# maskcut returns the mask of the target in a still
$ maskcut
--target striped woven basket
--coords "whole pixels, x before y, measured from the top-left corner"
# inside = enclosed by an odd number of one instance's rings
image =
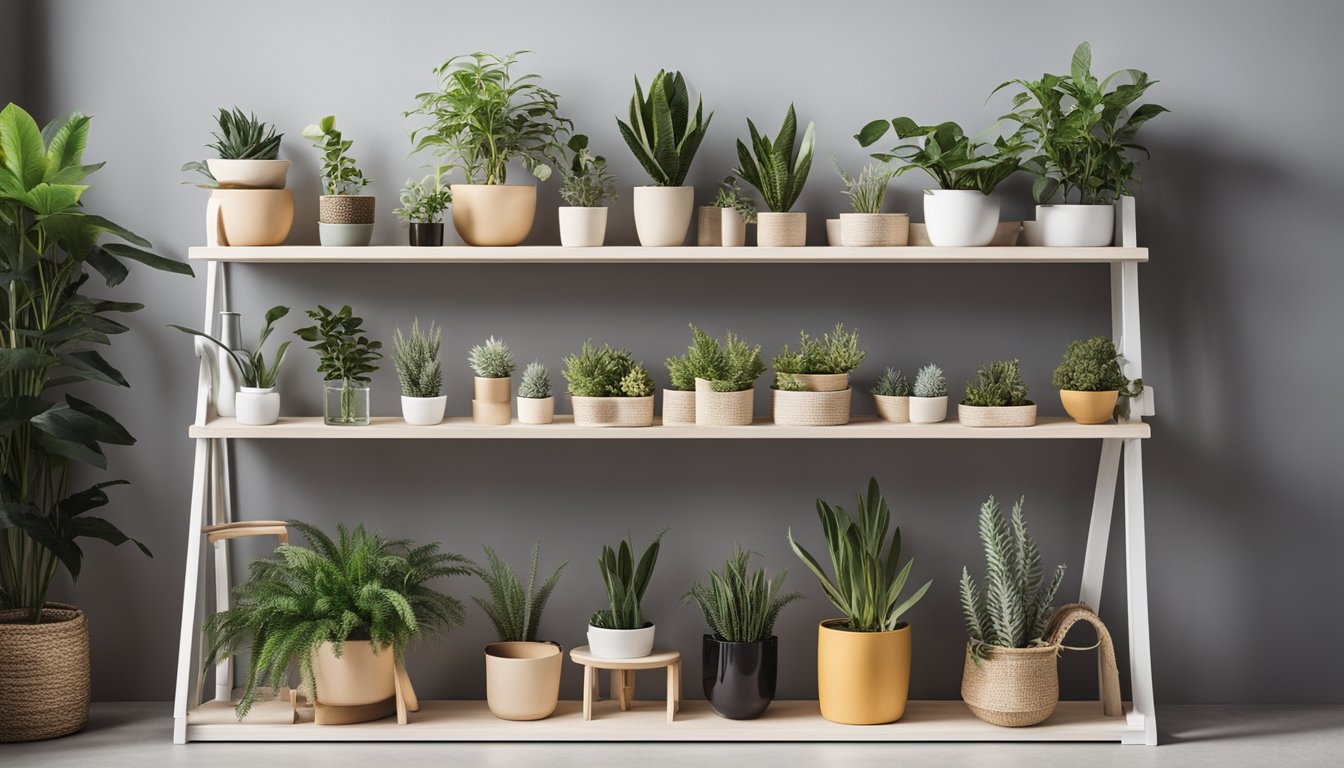
[[[699,426],[746,426],[752,423],[754,415],[754,388],[735,392],[715,392],[711,381],[696,378],[695,403],[695,424]]]
[[[571,396],[575,425],[589,427],[652,427],[654,415],[654,396],[645,397],[595,397]]]
[[[88,720],[91,671],[86,615],[74,606],[49,602],[43,610],[42,624],[27,624],[27,610],[0,610],[0,742],[32,741],[60,737],[80,731]]]
[[[849,422],[852,389],[847,388],[840,391],[823,392],[772,390],[772,408],[774,424],[784,426],[834,426],[843,425]]]
[[[696,393],[692,390],[677,390],[665,389],[662,393],[663,397],[662,412],[662,425],[667,426],[688,426],[696,424]]]
[[[842,391],[849,387],[849,373],[821,374],[800,374],[787,374],[801,385],[805,391],[824,392]]]
[[[974,427],[1020,427],[1031,426],[1036,423],[1037,407],[1033,402],[1022,406],[983,407],[958,404],[958,419],[963,426]]]

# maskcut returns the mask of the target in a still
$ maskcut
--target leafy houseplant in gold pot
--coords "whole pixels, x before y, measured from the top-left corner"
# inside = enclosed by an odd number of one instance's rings
[[[392,355],[401,390],[401,406],[404,420],[410,425],[429,426],[440,424],[444,417],[447,399],[442,393],[442,364],[439,358],[442,335],[442,329],[432,322],[427,331],[422,331],[417,319],[413,321],[409,334],[403,334],[399,327],[394,331]]]
[[[647,97],[636,76],[635,91],[630,102],[628,122],[618,120],[618,127],[624,141],[654,183],[634,188],[632,197],[636,230],[641,245],[653,247],[683,245],[693,212],[695,188],[684,184],[692,162],[714,114],[704,116],[702,99],[698,99],[694,116],[689,113],[690,98],[686,81],[680,72],[660,70],[652,80]]]
[[[376,211],[376,201],[373,196],[358,194],[369,182],[348,152],[353,144],[335,126],[335,116],[329,115],[322,118],[319,124],[306,126],[302,134],[322,155],[322,182],[324,194],[319,198],[319,239],[323,246],[367,246],[371,241]]]
[[[943,370],[932,362],[918,369],[909,400],[909,419],[912,423],[925,424],[942,422],[946,419],[948,398],[946,380]]]
[[[715,205],[719,210],[719,238],[716,244],[725,247],[743,247],[746,242],[746,227],[751,224],[755,224],[757,220],[757,211],[751,199],[743,193],[735,177],[729,175],[721,184],[717,192]]]
[[[901,617],[923,597],[932,583],[927,582],[906,599],[900,600],[914,561],[899,566],[901,543],[900,528],[895,528],[889,541],[890,510],[874,477],[869,482],[866,495],[856,494],[857,517],[818,498],[817,507],[835,577],[827,576],[819,562],[788,533],[789,545],[819,581],[829,599],[843,617],[820,622],[818,632],[818,694],[822,716],[834,722],[859,725],[890,723],[899,720],[905,712],[911,667],[911,628]]]
[[[47,601],[48,590],[59,568],[76,580],[82,571],[81,539],[96,538],[117,546],[131,540],[113,523],[92,513],[110,502],[107,488],[126,484],[121,480],[103,480],[87,487],[72,484],[90,473],[79,464],[106,469],[105,445],[132,445],[135,440],[112,416],[84,398],[93,396],[92,382],[128,386],[127,379],[92,347],[125,328],[112,316],[141,309],[136,303],[101,301],[82,290],[96,274],[111,288],[130,275],[129,261],[176,274],[192,275],[189,266],[148,251],[150,243],[127,229],[96,215],[79,201],[90,176],[103,165],[82,163],[91,118],[77,113],[55,120],[44,133],[32,117],[15,103],[0,109],[0,269],[6,276],[5,310],[0,313],[0,392],[0,456],[0,619],[0,742],[27,741],[59,737],[81,730],[87,721],[91,686],[88,622],[80,608]],[[66,385],[83,381],[78,397],[67,392]]]
[[[549,370],[539,362],[534,361],[525,367],[521,376],[517,397],[518,403],[518,419],[520,423],[538,425],[552,423],[554,416],[554,398]]]
[[[958,419],[963,426],[976,427],[1022,427],[1035,425],[1036,419],[1036,404],[1026,398],[1028,388],[1021,375],[1019,360],[996,361],[980,368],[977,372],[977,381],[967,383],[965,399],[958,404]]]
[[[516,370],[516,364],[506,343],[502,340],[491,336],[483,344],[475,345],[469,350],[468,361],[475,374],[472,407],[473,420],[478,424],[491,425],[507,425],[511,420],[512,373]]]
[[[811,166],[815,145],[815,125],[809,122],[799,146],[795,144],[797,124],[794,107],[791,103],[776,139],[761,134],[748,118],[751,145],[750,149],[739,139],[736,144],[739,163],[733,172],[759,191],[768,210],[757,214],[757,245],[765,247],[800,247],[806,245],[806,212],[790,212],[803,189]]]
[[[280,394],[276,390],[279,370],[291,340],[281,344],[271,365],[267,366],[263,353],[264,345],[273,332],[275,322],[287,315],[290,308],[283,306],[274,306],[265,315],[265,321],[255,351],[233,350],[221,340],[197,330],[170,324],[173,328],[202,338],[214,344],[224,355],[220,358],[236,369],[241,386],[235,394],[235,419],[240,425],[263,426],[277,423],[280,406]]]
[[[587,633],[590,653],[600,658],[611,659],[638,658],[649,655],[653,648],[656,628],[652,622],[647,621],[642,608],[642,602],[658,558],[661,540],[666,533],[665,529],[659,531],[636,563],[632,543],[628,537],[615,548],[604,544],[598,563],[608,601],[606,608],[594,612],[590,618]]]
[[[856,177],[849,176],[839,164],[835,162],[835,168],[844,183],[843,194],[848,198],[852,211],[840,214],[841,245],[851,247],[907,246],[909,235],[909,215],[901,213],[883,213],[881,209],[887,188],[896,172],[894,168],[884,163],[873,162],[864,167]]]
[[[417,95],[417,106],[405,115],[427,118],[427,123],[411,131],[414,152],[429,150],[435,156],[435,175],[442,176],[460,170],[466,180],[451,185],[453,226],[465,243],[475,246],[514,246],[524,242],[531,230],[536,212],[536,185],[507,183],[508,163],[518,161],[539,181],[546,181],[560,160],[561,137],[571,129],[571,122],[559,115],[559,95],[540,85],[538,74],[514,75],[512,69],[522,51],[503,56],[481,52],[451,58],[435,69],[437,88]]]
[[[642,363],[635,362],[627,350],[613,348],[606,344],[597,349],[588,339],[579,352],[565,357],[565,368],[562,373],[567,381],[576,425],[592,427],[647,427],[653,424],[655,384]]]
[[[729,331],[722,343],[691,323],[693,342],[688,352],[688,358],[694,378],[695,392],[695,423],[700,426],[746,426],[752,423],[754,414],[755,382],[765,370],[760,345],[751,345]]]
[[[314,325],[296,330],[295,334],[304,341],[310,342],[319,359],[318,372],[324,376],[324,424],[336,426],[367,426],[370,422],[369,397],[369,375],[379,369],[376,360],[381,359],[382,342],[368,338],[361,317],[355,316],[348,304],[335,312],[320,304],[316,309],[306,311]]]
[[[872,390],[878,415],[883,420],[895,423],[908,423],[910,419],[910,401],[911,389],[908,379],[898,370],[888,367],[878,380]]]
[[[451,203],[451,190],[441,185],[438,178],[431,176],[416,182],[409,178],[399,194],[400,207],[392,211],[398,218],[409,226],[408,235],[410,246],[438,247],[444,244],[443,213]]]
[[[563,659],[561,647],[557,643],[537,640],[543,610],[567,563],[561,563],[538,585],[537,572],[540,542],[532,550],[527,585],[525,589],[514,570],[489,548],[484,548],[489,568],[474,567],[473,571],[488,588],[489,598],[472,597],[493,624],[499,639],[485,647],[487,703],[492,713],[500,719],[521,721],[542,719],[551,715],[557,706]]]
[[[283,244],[292,226],[294,209],[292,193],[284,187],[291,161],[278,159],[283,134],[276,133],[274,127],[235,107],[231,111],[221,108],[216,118],[217,131],[213,133],[215,141],[206,146],[219,157],[185,163],[181,171],[200,173],[205,180],[197,185],[212,191],[206,211],[207,245],[234,246],[271,246]]]
[[[570,137],[567,146],[573,156],[568,170],[562,170],[563,181],[559,195],[569,205],[558,207],[561,245],[567,247],[598,247],[604,244],[608,215],[606,203],[617,198],[615,179],[606,169],[606,158],[591,154],[588,148],[589,140],[586,135],[577,134]]]
[[[1118,411],[1128,412],[1128,398],[1136,397],[1143,389],[1141,378],[1130,382],[1124,375],[1120,366],[1119,355],[1111,338],[1098,337],[1070,342],[1061,363],[1053,373],[1052,384],[1060,390],[1061,401],[1068,415],[1081,424],[1098,424],[1106,422]],[[1117,409],[1121,397],[1126,398],[1125,407]]]
[[[799,348],[795,351],[787,345],[773,358],[772,365],[777,375],[772,393],[772,411],[775,424],[793,426],[833,426],[849,423],[851,396],[849,374],[860,365],[866,354],[859,346],[858,330],[846,331],[843,324],[837,324],[833,331],[818,338],[801,331]]]

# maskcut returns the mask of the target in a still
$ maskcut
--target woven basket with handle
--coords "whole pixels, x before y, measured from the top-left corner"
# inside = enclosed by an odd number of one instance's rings
[[[63,736],[82,730],[88,718],[91,674],[87,621],[83,612],[74,606],[57,603],[46,603],[41,624],[27,624],[27,609],[0,611],[0,742],[32,741]]]

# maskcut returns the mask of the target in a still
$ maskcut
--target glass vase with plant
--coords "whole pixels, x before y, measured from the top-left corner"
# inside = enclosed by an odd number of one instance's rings
[[[379,369],[375,362],[381,358],[382,342],[369,338],[363,327],[363,319],[354,315],[349,304],[334,312],[323,305],[306,312],[315,325],[296,330],[295,334],[304,341],[310,342],[319,359],[318,371],[328,383],[324,388],[324,422],[329,425],[367,425],[369,421],[369,374]]]

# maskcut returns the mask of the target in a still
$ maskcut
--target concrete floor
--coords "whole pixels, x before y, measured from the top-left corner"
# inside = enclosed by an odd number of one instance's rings
[[[87,729],[79,735],[48,742],[0,746],[0,764],[7,768],[38,765],[47,768],[102,766],[133,768],[280,765],[364,766],[411,761],[466,766],[581,766],[585,768],[723,765],[745,768],[803,765],[820,768],[860,765],[899,758],[904,765],[983,766],[990,768],[1040,768],[1044,766],[1218,766],[1222,768],[1340,765],[1344,758],[1344,706],[1290,707],[1252,706],[1169,706],[1158,709],[1162,746],[1155,748],[1101,744],[915,744],[879,745],[797,744],[788,745],[658,744],[198,744],[172,745],[170,707],[167,703],[95,703]]]

